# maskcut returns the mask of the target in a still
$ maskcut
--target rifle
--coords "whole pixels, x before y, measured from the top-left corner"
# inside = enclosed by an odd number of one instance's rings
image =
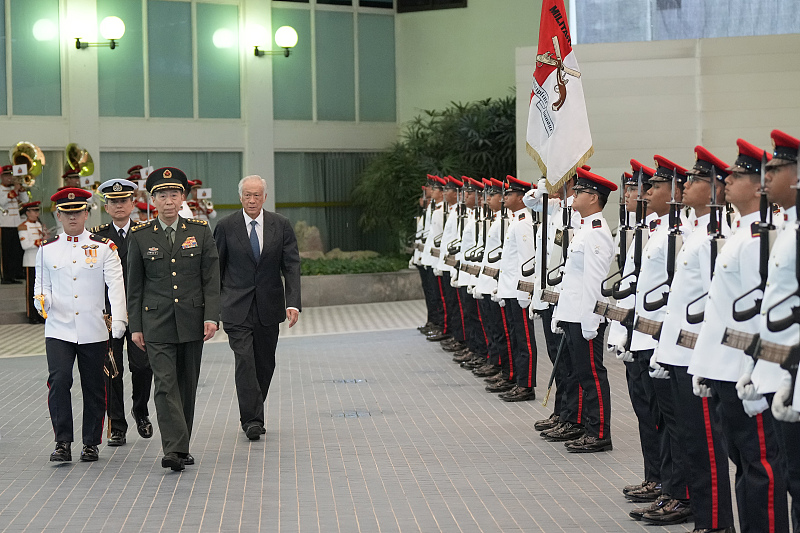
[[[541,261],[541,265],[547,265],[547,238],[548,208],[549,196],[546,191],[541,198],[542,203],[541,228],[541,248],[542,252]],[[532,257],[521,266],[523,276],[526,277],[531,275],[535,272],[535,262],[536,256],[534,251],[534,256]],[[546,287],[546,268],[541,268],[541,287],[543,291]],[[534,265],[528,269],[524,267],[533,261]],[[532,295],[532,289],[530,292]]]
[[[669,288],[674,278],[676,257],[682,245],[682,238],[680,214],[681,203],[676,201],[677,175],[677,169],[673,168],[673,172],[671,196],[669,219],[670,228],[668,238],[666,265],[667,279],[663,282],[647,292],[643,296],[643,309],[649,312],[653,312],[661,308],[667,304],[669,297],[669,290],[662,293],[662,297],[658,300],[654,302],[648,302],[648,295],[653,293],[661,287],[665,286]]]
[[[560,341],[556,356],[553,362],[553,367],[548,383],[548,388],[544,399],[542,405],[544,407],[546,407],[550,396],[555,377],[557,366],[563,351],[563,349],[566,343],[566,334],[562,334],[561,341]]]
[[[567,260],[569,244],[572,236],[573,228],[571,224],[571,209],[567,202],[568,194],[566,182],[563,187],[562,200],[563,204],[562,209],[562,217],[563,229],[561,233],[561,242],[555,244],[560,244],[562,250],[560,263],[547,272],[547,285],[554,286],[560,284],[563,279],[563,268]],[[558,241],[558,233],[555,240]],[[554,271],[557,274],[553,275]]]
[[[505,181],[502,181],[501,192],[500,226],[500,244],[493,250],[489,251],[488,262],[491,263],[497,263],[502,257],[502,253],[505,237],[505,224],[507,216],[506,214],[505,199]],[[493,257],[491,254],[497,254]]]
[[[483,218],[485,229],[485,221],[484,217],[485,213],[486,192],[485,187],[482,192],[483,200],[480,209],[477,204],[477,192],[476,195],[476,204],[474,208],[475,216],[475,226],[474,230],[475,240],[475,244],[464,252],[464,259],[467,261],[482,261],[482,257],[483,247],[480,243],[480,234],[481,222]],[[476,256],[479,252],[481,255],[480,259]]]
[[[760,242],[759,263],[759,271],[761,279],[759,285],[737,298],[733,302],[733,318],[738,322],[747,321],[760,313],[763,296],[763,291],[766,287],[770,249],[775,233],[775,227],[772,223],[772,213],[767,198],[765,187],[766,161],[766,152],[762,152],[761,166],[760,209],[760,221],[758,225],[758,230]],[[744,310],[737,310],[737,303],[757,291],[762,291],[762,298],[756,298],[752,307]]]
[[[625,200],[625,185],[626,187],[625,173],[623,173],[621,179],[619,210],[620,221],[618,226],[619,248],[617,261],[619,270],[602,281],[601,286],[601,292],[602,296],[607,297],[611,296],[613,291],[612,287],[607,287],[606,283],[617,276],[623,273],[628,250],[631,240],[633,229],[629,223],[629,214]]]
[[[643,196],[643,177],[644,171],[640,168],[638,172],[637,199],[637,223],[635,231],[634,244],[634,267],[633,271],[617,280],[612,287],[611,295],[617,300],[621,300],[635,293],[638,276],[640,272],[643,249],[649,236],[649,229],[646,224],[646,201]],[[635,278],[625,290],[619,290],[623,281],[631,277]]]
[[[466,210],[465,197],[466,193],[459,189],[457,192],[456,214],[457,218],[457,231],[458,237],[449,243],[447,247],[449,254],[454,255],[459,252],[461,241],[462,240],[467,211]]]

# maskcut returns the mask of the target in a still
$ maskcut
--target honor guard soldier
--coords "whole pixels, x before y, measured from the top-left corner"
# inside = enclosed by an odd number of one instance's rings
[[[430,223],[431,202],[427,181],[421,188],[421,194],[418,199],[419,205],[419,209],[418,213],[415,217],[415,234],[413,244],[413,252],[409,264],[409,268],[416,268],[420,276],[420,281],[426,305],[427,315],[426,323],[417,329],[422,333],[427,336],[434,327],[435,304],[433,288],[430,284],[421,260],[425,239],[427,235],[426,231]]]
[[[568,451],[575,453],[588,453],[612,450],[610,420],[611,416],[610,391],[606,370],[603,364],[603,340],[606,327],[605,319],[593,313],[596,303],[605,300],[600,291],[602,282],[606,277],[614,256],[613,237],[601,212],[611,191],[618,190],[616,185],[600,176],[579,168],[576,182],[574,186],[575,196],[572,207],[581,217],[580,227],[569,244],[568,254],[564,268],[561,294],[553,315],[553,332],[563,328],[572,360],[572,368],[582,389],[585,412],[585,434],[578,439],[565,444]]]
[[[72,369],[77,357],[83,398],[82,461],[97,461],[105,411],[105,391],[103,361],[108,350],[108,319],[104,315],[106,287],[111,310],[110,328],[113,338],[122,338],[127,324],[125,294],[121,263],[114,243],[85,229],[88,213],[87,203],[92,193],[79,188],[64,188],[50,198],[57,206],[57,215],[64,228],[64,232],[42,243],[36,258],[35,306],[46,319],[45,332],[48,369],[48,405],[55,435],[56,447],[49,460],[59,462],[72,460],[73,423],[71,397]]]
[[[110,433],[108,440],[108,446],[120,446],[125,444],[128,426],[125,415],[123,378],[124,374],[123,351],[127,341],[128,366],[131,376],[133,404],[131,414],[136,424],[137,431],[142,438],[150,438],[153,434],[153,427],[149,419],[148,403],[150,398],[152,379],[152,373],[146,353],[133,343],[130,330],[126,330],[125,337],[117,339],[109,339],[112,347],[107,372],[107,406]],[[91,229],[92,233],[108,238],[116,244],[122,265],[125,284],[127,289],[128,238],[132,226],[138,225],[130,219],[134,204],[133,197],[138,187],[135,183],[125,179],[112,179],[101,184],[98,189],[105,199],[105,210],[112,217],[112,222]]]
[[[25,219],[18,227],[20,244],[24,252],[22,265],[25,271],[26,289],[26,314],[30,324],[42,324],[44,320],[35,309],[33,304],[36,260],[37,252],[45,237],[41,222],[39,221],[40,207],[41,201],[25,203],[20,209],[20,216]]]
[[[220,313],[220,274],[217,248],[207,222],[179,217],[178,212],[185,199],[188,182],[185,174],[177,168],[165,167],[153,171],[147,178],[147,188],[159,213],[157,219],[131,228],[128,245],[128,282],[129,294],[128,309],[133,342],[146,352],[153,372],[155,387],[154,397],[164,453],[162,467],[180,471],[187,464],[195,464],[189,451],[203,343],[212,338],[217,330]]]
[[[30,193],[19,184],[14,182],[13,165],[5,165],[0,171],[0,276],[2,284],[9,284],[20,283],[24,276],[22,263],[23,257],[23,251],[21,247],[18,232],[18,227],[22,221],[20,215],[20,206],[30,201]]]
[[[756,309],[758,293],[751,290],[760,285],[759,258],[762,242],[761,222],[766,222],[767,209],[759,209],[760,175],[762,171],[762,157],[766,159],[764,152],[746,141],[738,139],[738,156],[726,180],[726,199],[739,211],[739,217],[732,229],[733,233],[717,257],[705,307],[703,324],[697,339],[688,370],[693,377],[693,385],[697,396],[713,394],[720,404],[718,409],[728,444],[730,458],[736,466],[736,496],[740,523],[743,531],[788,532],[788,510],[785,479],[781,465],[774,421],[766,399],[741,401],[737,393],[736,384],[743,368],[747,367],[752,358],[734,341],[758,333],[759,319],[757,310],[749,319],[739,321],[735,318],[744,318],[733,309]]]
[[[465,328],[460,297],[454,284],[457,274],[454,268],[446,264],[445,260],[453,247],[458,245],[459,233],[460,188],[464,185],[461,181],[451,176],[447,176],[443,194],[445,209],[443,217],[444,223],[439,245],[437,262],[434,267],[434,271],[441,281],[444,296],[445,314],[447,318],[447,331],[450,338],[440,340],[444,350],[451,352],[456,352],[466,347],[465,340]]]
[[[448,181],[437,176],[429,176],[431,203],[430,227],[425,240],[421,257],[421,262],[424,266],[435,296],[438,301],[437,305],[436,328],[432,328],[427,338],[432,341],[440,341],[450,338],[448,327],[447,313],[441,276],[437,276],[435,267],[438,262],[439,247],[441,244],[442,234],[444,227],[444,216],[443,187]]]

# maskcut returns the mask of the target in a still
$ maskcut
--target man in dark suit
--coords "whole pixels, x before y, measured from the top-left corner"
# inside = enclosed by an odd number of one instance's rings
[[[149,419],[148,403],[150,398],[152,379],[152,373],[146,353],[133,343],[129,328],[122,339],[109,338],[112,350],[106,365],[107,409],[109,420],[110,435],[107,442],[109,446],[120,446],[126,444],[126,434],[128,427],[125,414],[123,376],[124,372],[123,349],[127,339],[128,364],[131,375],[133,404],[131,413],[136,423],[138,433],[144,438],[151,438],[153,434],[153,426]],[[91,228],[90,232],[109,239],[116,244],[122,265],[125,285],[127,289],[127,266],[128,236],[131,226],[135,226],[130,217],[134,204],[133,196],[138,187],[135,183],[124,179],[113,179],[105,182],[98,189],[105,199],[105,210],[112,217],[112,222]]]
[[[235,377],[242,429],[250,440],[257,440],[266,432],[264,426],[264,404],[275,367],[275,355],[280,323],[288,319],[290,328],[297,322],[301,307],[300,262],[296,238],[290,222],[283,216],[265,211],[263,205],[266,198],[266,182],[258,176],[247,176],[239,182],[239,194],[244,211],[233,213],[218,222],[214,234],[219,252],[221,277],[222,321],[235,357]]]
[[[164,454],[161,466],[178,471],[195,462],[189,450],[203,344],[214,336],[218,326],[220,303],[219,295],[220,285],[218,255],[212,234],[205,221],[181,218],[178,214],[188,188],[187,176],[178,168],[166,167],[152,172],[145,183],[159,214],[156,219],[132,228],[128,245],[128,313],[133,342],[146,351],[153,372],[155,387],[154,398]]]

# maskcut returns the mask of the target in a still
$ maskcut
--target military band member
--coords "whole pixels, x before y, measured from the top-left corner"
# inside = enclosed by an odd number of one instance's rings
[[[92,193],[76,188],[65,188],[51,197],[57,208],[57,215],[64,228],[64,232],[43,242],[36,257],[36,309],[46,314],[45,336],[48,367],[48,405],[55,435],[56,447],[49,460],[59,462],[72,460],[73,423],[71,398],[72,370],[77,357],[83,398],[82,461],[98,461],[98,446],[101,442],[105,407],[105,392],[103,361],[108,349],[108,330],[104,316],[106,287],[111,309],[111,333],[114,338],[123,337],[127,323],[125,295],[121,263],[114,242],[90,233],[84,228],[88,217],[87,203]]]
[[[20,209],[20,215],[24,220],[18,227],[20,244],[24,252],[23,261],[23,267],[25,271],[26,289],[26,314],[30,324],[43,324],[44,320],[35,309],[33,304],[36,258],[38,250],[45,238],[45,234],[42,225],[39,221],[40,207],[41,201],[25,203]]]
[[[123,351],[127,342],[128,366],[131,377],[133,402],[131,412],[139,435],[143,438],[150,438],[153,434],[153,426],[149,419],[148,405],[152,383],[152,373],[146,353],[133,342],[130,330],[126,330],[125,335],[120,339],[109,338],[112,348],[107,377],[107,407],[110,429],[108,446],[120,446],[126,444],[127,423],[124,405],[124,364]],[[112,179],[101,184],[98,189],[105,199],[105,210],[111,216],[112,222],[91,229],[92,233],[105,237],[116,244],[122,265],[126,289],[128,280],[127,270],[129,233],[132,227],[136,225],[130,218],[134,205],[133,196],[138,187],[135,183],[125,179]]]
[[[22,222],[20,215],[20,206],[30,201],[30,193],[19,183],[14,182],[13,165],[5,165],[0,171],[0,276],[2,284],[11,284],[20,283],[25,277],[22,264],[23,252],[18,233],[18,227]]]
[[[762,151],[744,140],[738,139],[738,156],[726,180],[726,199],[740,212],[732,233],[717,258],[704,312],[704,321],[695,345],[688,371],[692,375],[696,395],[705,395],[709,390],[718,400],[723,430],[727,438],[730,458],[736,466],[736,495],[739,518],[743,531],[788,531],[788,511],[785,480],[779,458],[778,441],[767,400],[741,401],[737,393],[736,383],[750,358],[743,350],[722,344],[728,328],[748,334],[757,333],[759,325],[758,315],[746,321],[735,321],[733,314],[733,301],[760,284],[759,261],[760,235],[758,231],[760,178]],[[738,304],[743,308],[754,305],[756,294],[751,294]]]
[[[187,464],[194,464],[194,458],[189,452],[203,343],[212,338],[217,330],[220,313],[220,274],[217,249],[207,222],[178,217],[178,212],[185,199],[188,182],[185,174],[177,168],[167,167],[154,170],[147,178],[147,188],[159,213],[156,220],[132,227],[128,244],[128,282],[129,294],[128,309],[133,342],[141,349],[146,351],[153,373],[155,385],[154,397],[164,453],[162,467],[180,471]]]
[[[578,168],[578,177],[573,188],[576,194],[572,206],[581,215],[581,223],[569,245],[569,251],[565,265],[560,298],[553,315],[553,331],[563,328],[570,351],[573,369],[583,392],[583,401],[586,409],[585,424],[585,434],[577,440],[566,442],[567,451],[575,453],[588,453],[612,450],[610,420],[611,416],[610,391],[606,370],[603,364],[603,340],[606,327],[604,319],[594,313],[595,304],[605,299],[600,292],[602,282],[607,275],[614,256],[613,239],[602,212],[610,192],[618,188],[615,184],[598,175]]]
[[[217,217],[217,213],[214,209],[213,204],[207,199],[198,198],[198,190],[203,187],[203,181],[199,180],[190,181],[190,198],[195,204],[196,214],[196,218],[207,221],[207,222]]]
[[[157,215],[157,212],[154,206],[145,202],[139,201],[135,203],[137,214],[137,220],[134,222],[140,223],[144,223],[154,219]]]

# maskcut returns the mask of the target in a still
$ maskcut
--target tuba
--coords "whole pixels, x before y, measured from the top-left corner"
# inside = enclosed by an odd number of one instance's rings
[[[93,160],[89,152],[81,148],[75,143],[71,143],[66,146],[65,152],[67,164],[65,170],[70,170],[76,172],[82,177],[91,176],[94,172],[94,165]]]
[[[10,159],[13,165],[26,165],[27,171],[24,176],[17,176],[19,182],[24,188],[28,189],[32,188],[35,184],[36,177],[40,175],[45,164],[45,157],[41,149],[32,143],[25,141],[21,141],[14,146],[10,151]]]

